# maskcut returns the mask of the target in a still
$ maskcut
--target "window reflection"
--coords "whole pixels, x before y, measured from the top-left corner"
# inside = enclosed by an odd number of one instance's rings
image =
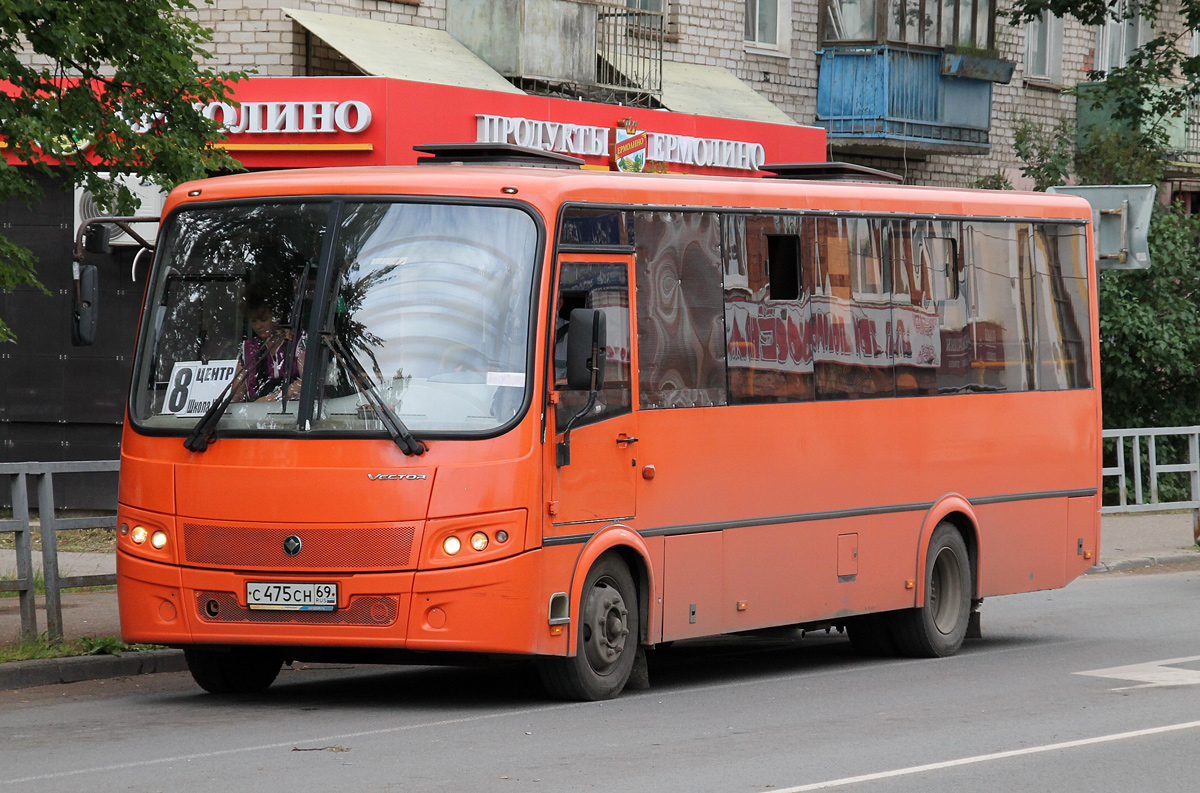
[[[513,208],[375,202],[345,205],[336,240],[332,299],[317,300],[318,258],[328,229],[331,205],[299,202],[186,209],[171,218],[148,301],[150,308],[135,377],[132,416],[149,427],[189,430],[227,384],[239,399],[221,416],[220,429],[296,430],[301,379],[318,378],[313,430],[375,431],[383,429],[363,390],[371,386],[413,431],[488,431],[511,421],[525,401],[531,293],[537,234],[532,217]],[[328,304],[316,338],[308,338],[313,305]],[[246,349],[262,349],[265,354],[248,361]]]
[[[341,226],[336,257],[337,291],[332,310],[333,335],[343,354],[327,354],[326,389],[315,429],[372,429],[376,421],[352,375],[354,360],[365,370],[383,399],[411,430],[483,430],[500,426],[515,416],[524,399],[535,229],[529,216],[514,209],[444,205],[374,203],[348,206]]]

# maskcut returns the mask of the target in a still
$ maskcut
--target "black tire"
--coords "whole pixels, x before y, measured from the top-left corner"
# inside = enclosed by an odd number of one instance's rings
[[[611,699],[619,695],[628,681],[634,663],[640,635],[639,614],[636,589],[628,567],[614,552],[601,557],[590,570],[585,581],[578,610],[577,631],[577,655],[569,657],[544,657],[539,659],[538,668],[544,686],[550,695],[562,699],[584,701]]]
[[[946,657],[957,652],[965,637],[969,621],[973,588],[969,556],[966,545],[959,531],[952,523],[944,521],[936,527],[930,539],[926,560],[925,579],[925,604],[921,607],[892,613],[890,620],[891,632],[899,652],[911,657]]]
[[[280,654],[264,648],[234,647],[227,651],[221,651],[198,648],[185,648],[184,653],[189,670],[196,683],[207,692],[214,694],[243,694],[256,693],[266,690],[278,676],[283,660]]]
[[[876,657],[894,657],[899,653],[890,629],[891,613],[874,613],[852,618],[846,622],[847,633],[853,649],[860,655]]]

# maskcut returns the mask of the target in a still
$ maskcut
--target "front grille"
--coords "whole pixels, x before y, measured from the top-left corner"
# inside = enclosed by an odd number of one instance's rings
[[[191,564],[245,568],[323,570],[403,570],[412,564],[413,544],[417,531],[417,525],[371,526],[337,526],[301,524],[278,526],[219,525],[183,522],[184,559]],[[297,555],[289,556],[283,551],[284,539],[293,534],[302,539],[303,547]]]
[[[216,624],[251,623],[387,626],[395,624],[399,611],[399,597],[378,595],[352,597],[348,609],[331,611],[297,611],[251,610],[241,606],[233,592],[196,591],[196,612],[202,621]],[[216,602],[217,616],[211,616],[207,608],[210,601]]]

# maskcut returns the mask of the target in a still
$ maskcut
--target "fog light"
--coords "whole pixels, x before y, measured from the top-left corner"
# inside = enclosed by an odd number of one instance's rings
[[[457,537],[452,535],[443,540],[443,549],[446,554],[450,556],[456,555],[461,549],[461,540]]]
[[[144,527],[139,525],[132,529],[130,537],[135,544],[141,545],[146,541],[149,535],[149,531]]]
[[[167,534],[160,530],[159,531],[155,531],[151,537],[151,545],[156,549],[162,549],[167,543]]]
[[[487,548],[489,541],[488,536],[482,532],[474,532],[470,538],[470,542],[473,549],[477,551],[482,551]]]
[[[124,536],[129,534],[130,528],[129,523],[121,523],[119,530],[121,535]]]
[[[500,543],[504,543],[509,539],[509,535],[507,531],[503,530],[499,530],[496,534],[496,541]]]

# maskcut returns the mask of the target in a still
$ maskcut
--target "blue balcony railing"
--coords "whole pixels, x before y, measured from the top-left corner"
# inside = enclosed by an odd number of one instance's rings
[[[953,151],[986,153],[989,149],[992,83],[985,80],[942,75],[942,52],[922,52],[884,45],[840,48],[826,47],[821,53],[818,88],[817,124],[827,129],[831,143],[858,143],[884,147],[903,146],[912,151]]]

